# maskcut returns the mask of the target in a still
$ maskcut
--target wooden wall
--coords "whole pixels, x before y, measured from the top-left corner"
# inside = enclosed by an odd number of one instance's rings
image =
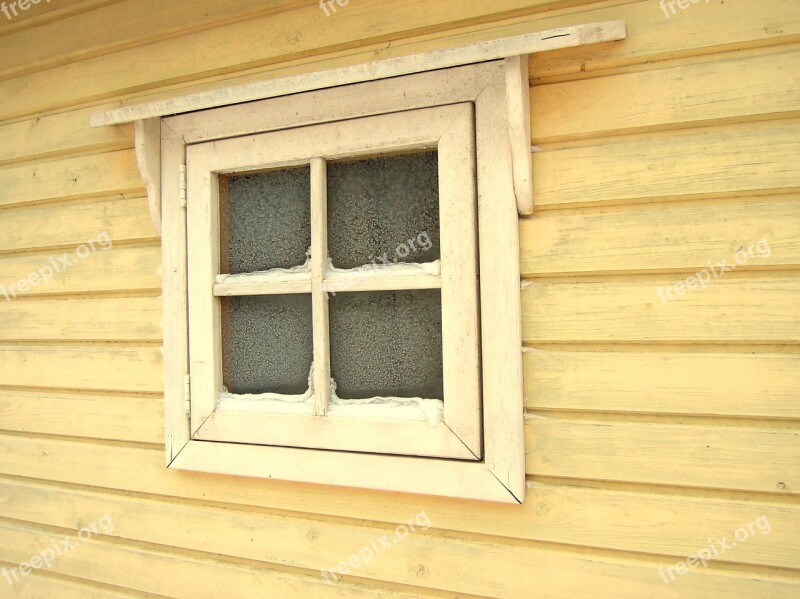
[[[315,0],[54,0],[0,26],[0,283],[9,284],[105,230],[114,243],[12,303],[0,299],[0,568],[11,568],[105,514],[114,521],[114,533],[82,544],[10,591],[13,598],[417,597],[790,599],[800,596],[800,320],[800,4],[795,0],[710,0],[665,17],[656,0],[444,0],[354,0],[327,18]],[[207,88],[559,26],[619,18],[628,22],[628,41],[536,56],[531,62],[536,214],[521,221],[529,492],[521,507],[167,471],[163,468],[161,346],[160,250],[135,164],[131,127],[89,129],[90,112]],[[335,585],[327,585],[319,573],[423,510],[433,523]],[[773,251],[666,305],[656,292],[763,238]],[[768,517],[772,532],[754,536],[667,586],[657,573],[763,515]],[[11,590],[1,577],[0,597]]]

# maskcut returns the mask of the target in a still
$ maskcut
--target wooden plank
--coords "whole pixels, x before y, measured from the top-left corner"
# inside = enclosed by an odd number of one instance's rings
[[[161,133],[162,185],[162,258],[163,296],[162,313],[170,316],[163,319],[163,352],[164,360],[162,373],[164,390],[164,435],[166,451],[162,457],[168,466],[188,441],[190,436],[189,410],[186,405],[186,392],[190,392],[188,339],[188,308],[186,208],[181,203],[183,181],[179,177],[169,176],[185,168],[185,150],[181,139],[168,127],[162,123]]]
[[[768,3],[743,3],[733,4],[724,0],[711,0],[669,17],[658,7],[646,2],[635,2],[622,6],[616,5],[593,8],[578,13],[572,11],[541,21],[538,26],[562,26],[578,19],[596,21],[624,18],[630,32],[624,44],[607,44],[599,47],[568,49],[536,57],[531,62],[531,75],[535,79],[558,76],[569,76],[606,69],[679,57],[715,53],[742,48],[774,45],[788,41],[795,41],[800,33],[800,14],[794,0],[778,0]]]
[[[797,191],[800,153],[800,120],[779,120],[766,122],[727,125],[718,127],[646,134],[634,137],[612,138],[605,143],[593,143],[579,147],[547,150],[533,154],[534,192],[537,206],[593,205],[670,198],[688,199],[724,195],[748,195],[754,192]],[[564,176],[564,166],[569,164],[569,177]]]
[[[162,317],[160,297],[141,297],[115,298],[26,299],[18,298],[9,302],[4,300],[0,304],[0,339],[7,341],[128,341],[153,341],[161,339],[161,323]]]
[[[0,139],[4,140],[0,148],[0,165],[5,166],[11,163],[33,158],[42,159],[68,154],[108,151],[134,148],[133,125],[125,125],[103,128],[91,128],[86,125],[90,113],[98,111],[97,106],[72,111],[37,117],[33,119],[4,124],[0,128]]]
[[[57,273],[52,266],[51,257],[59,264],[58,256],[63,252],[41,253],[0,257],[0,284],[19,287],[18,282],[34,273],[52,274],[47,283],[42,283],[29,289],[25,297],[41,295],[110,292],[123,290],[130,291],[159,290],[161,285],[161,278],[159,274],[161,263],[160,247],[154,246],[123,246],[104,251],[99,251],[89,259],[79,261],[69,268]],[[5,297],[0,294],[0,298],[5,302]]]
[[[147,191],[149,212],[155,229],[160,234],[161,230],[161,119],[148,119],[134,122],[135,136],[135,152],[138,169],[143,180]]]
[[[529,80],[528,55],[523,55],[506,58],[504,62],[506,85],[507,109],[509,121],[509,129],[514,177],[514,186],[517,199],[518,210],[521,215],[529,215],[533,212],[532,179],[531,165],[529,161],[531,129],[531,105],[529,87]]]
[[[238,275],[228,275],[223,283],[214,283],[213,288],[213,295],[217,297],[224,297],[258,295],[299,294],[307,294],[312,292],[312,282],[308,273],[286,273],[281,276],[271,274],[264,276],[250,274]]]
[[[747,540],[717,557],[719,562],[796,568],[800,558],[793,549],[800,538],[799,508],[796,504],[626,491],[536,483],[529,484],[537,509],[526,509],[520,523],[536,540],[580,546],[643,552],[656,555],[682,557],[708,546],[710,539],[731,538],[737,529],[755,524]],[[61,485],[0,478],[0,496],[6,497],[5,513],[8,518],[40,525],[69,527],[69,522],[91,522],[91,513],[107,514],[116,525],[114,537],[178,548],[193,548],[194,537],[207,531],[210,539],[225,535],[225,541],[213,541],[205,550],[246,559],[272,561],[278,555],[290,565],[312,569],[316,559],[326,563],[336,559],[335,552],[349,553],[348,547],[366,537],[376,538],[395,527],[394,523],[370,522],[316,522],[298,513],[289,515],[255,512],[244,506],[223,508],[176,502],[169,498],[136,498],[114,493],[65,488]],[[425,519],[415,523],[416,546],[407,549],[420,555],[434,555],[436,572],[447,568],[462,548],[420,529]],[[167,520],[196,523],[192,532],[176,532]],[[309,527],[314,526],[321,544],[305,537]],[[386,581],[392,574],[386,567],[373,573]],[[442,586],[450,585],[447,573],[434,575]],[[243,540],[253,530],[263,531],[258,540]],[[147,525],[138,526],[135,518],[148,512]],[[430,527],[437,531],[436,521],[428,517]],[[409,553],[398,557],[402,562]]]
[[[162,362],[160,349],[153,347],[126,347],[120,344],[106,347],[91,345],[80,347],[34,346],[10,346],[0,347],[0,367],[3,373],[3,385],[8,386],[140,392],[162,392],[161,376]]]
[[[377,267],[373,269],[368,268],[361,270],[355,269],[349,272],[334,272],[327,274],[322,284],[322,289],[327,292],[334,293],[340,292],[406,290],[429,289],[440,289],[442,285],[442,274],[429,274],[422,272],[392,270],[391,267],[385,268]]]
[[[0,223],[0,252],[18,252],[24,250],[59,248],[68,248],[72,250],[106,231],[113,243],[128,241],[142,242],[156,240],[156,234],[148,213],[146,200],[141,198],[102,198],[93,200],[63,202],[38,205],[25,205],[4,211]]]
[[[190,556],[185,553],[178,554],[163,547],[138,547],[110,542],[95,537],[89,542],[81,542],[75,534],[59,534],[59,538],[67,538],[72,549],[54,561],[50,571],[86,582],[123,587],[134,591],[179,599],[213,599],[219,596],[219,581],[225,580],[226,591],[240,599],[262,599],[265,587],[277,596],[299,597],[311,592],[315,597],[342,599],[376,599],[383,597],[410,599],[422,596],[411,592],[396,592],[390,588],[367,589],[343,581],[328,585],[318,572],[299,573],[280,568],[254,568],[251,564],[221,560],[216,556],[208,554]],[[53,534],[51,530],[0,521],[0,528],[5,542],[0,548],[0,558],[9,563],[19,564],[53,544]],[[90,522],[94,522],[103,515],[92,514]],[[153,576],[154,571],[165,574]]]
[[[94,395],[89,393],[73,394],[0,389],[0,429],[7,431],[139,442],[163,443],[162,425],[163,413],[162,399],[150,397]]]
[[[543,276],[559,274],[604,274],[628,272],[665,272],[669,271],[694,273],[722,259],[733,265],[736,252],[741,248],[752,247],[754,256],[736,269],[761,269],[779,267],[794,267],[800,264],[800,196],[759,197],[738,201],[700,201],[654,204],[573,212],[545,211],[520,222],[521,254],[522,271],[525,276]]]
[[[0,36],[6,36],[21,30],[27,30],[64,17],[73,14],[86,11],[109,2],[109,0],[64,0],[54,7],[49,3],[42,4],[39,8],[31,2],[28,10],[17,10],[17,15],[13,16],[13,12],[9,11],[12,15],[11,19],[0,21]]]
[[[14,589],[13,594],[14,599],[40,599],[44,597],[58,597],[62,599],[84,599],[90,596],[94,599],[152,599],[152,596],[148,596],[135,592],[105,588],[72,580],[68,580],[50,575],[46,578],[40,575],[35,569],[29,576],[25,578],[25,582]],[[5,564],[9,571],[19,564]]]
[[[487,466],[520,503],[524,500],[524,438],[522,414],[522,344],[520,328],[521,314],[520,294],[516,291],[520,276],[517,260],[507,260],[508,256],[518,256],[519,249],[517,205],[514,190],[511,150],[509,143],[505,81],[486,88],[476,102],[476,135],[478,190],[478,235],[482,242],[479,247],[479,260],[484,433],[484,453]]]
[[[0,208],[7,206],[44,200],[60,199],[78,197],[96,197],[127,193],[142,193],[144,186],[136,166],[134,151],[123,150],[101,154],[62,159],[40,164],[20,166],[0,170],[0,186],[5,192],[0,199]]]
[[[779,53],[772,48],[756,52],[714,55],[702,62],[664,68],[533,87],[530,92],[530,110],[535,116],[532,136],[535,144],[556,141],[692,125],[707,125],[716,121],[743,121],[767,115],[778,115],[800,111],[800,76],[795,68],[800,56],[797,45]]]
[[[681,277],[640,278],[625,280],[529,283],[523,293],[523,336],[527,343],[547,342],[596,341],[632,342],[649,341],[678,342],[797,342],[800,338],[800,323],[797,318],[796,299],[800,289],[800,278],[764,277],[743,277],[728,273],[726,278],[714,279],[706,288],[686,289],[682,297],[675,296],[673,301],[662,301],[658,291],[680,282]]]
[[[110,53],[116,49],[136,46],[171,35],[267,13],[289,10],[299,5],[296,0],[266,3],[258,0],[242,0],[222,2],[179,0],[166,5],[155,0],[129,0],[121,2],[106,2],[94,10],[65,16],[26,31],[0,37],[0,78],[7,78],[13,75],[85,59],[92,56]],[[24,61],[13,60],[14,54],[25,56]]]
[[[454,432],[448,423],[386,418],[385,412],[374,417],[364,414],[353,417],[331,415],[315,406],[315,414],[311,413],[310,406],[306,414],[276,414],[251,406],[232,409],[229,403],[225,409],[219,407],[192,436],[194,440],[318,449],[343,452],[361,452],[471,460],[478,459]],[[330,390],[330,375],[327,380]]]
[[[164,496],[178,510],[176,497],[233,504],[227,507],[250,511],[255,507],[270,508],[265,512],[287,510],[300,520],[302,511],[318,523],[320,515],[364,521],[367,513],[372,526],[398,525],[424,510],[436,529],[600,548],[612,548],[673,556],[672,562],[704,546],[708,538],[727,535],[765,513],[773,527],[772,536],[761,542],[745,545],[727,558],[736,563],[796,563],[797,555],[788,549],[797,544],[797,505],[720,492],[700,492],[696,489],[662,492],[652,487],[648,490],[620,490],[585,487],[528,483],[529,499],[522,506],[497,504],[400,493],[392,494],[355,489],[342,493],[341,488],[319,485],[300,485],[273,480],[227,477],[222,485],[217,476],[199,473],[181,478],[164,469],[161,450],[105,445],[83,442],[0,435],[0,472],[10,475]],[[626,518],[628,525],[618,524]]]
[[[569,350],[533,349],[524,354],[526,407],[532,409],[575,410],[598,412],[625,412],[780,418],[800,418],[800,406],[796,400],[800,393],[800,354],[724,352],[677,352],[664,349],[651,351]]]
[[[259,515],[251,513],[158,502],[65,489],[59,510],[51,499],[55,489],[36,485],[8,486],[12,512],[33,521],[54,520],[59,522],[96,521],[99,514],[107,514],[114,525],[114,537],[144,538],[153,545],[140,546],[97,538],[53,563],[54,572],[179,597],[213,598],[214,580],[224,576],[230,592],[246,598],[263,596],[263,585],[268,583],[275,594],[283,592],[284,577],[295,577],[307,586],[316,580],[322,589],[332,588],[345,593],[349,587],[347,580],[324,586],[317,571],[290,574],[280,567],[251,569],[245,586],[235,572],[243,558],[218,561],[217,556],[190,557],[168,548],[187,544],[194,548],[203,531],[208,530],[204,548],[224,555],[252,555],[260,561],[287,553],[289,563],[316,550],[320,553],[304,559],[319,562],[328,555],[339,555],[369,542],[370,533],[394,532],[384,527],[343,525]],[[447,581],[449,586],[463,586],[477,579],[476,592],[486,589],[481,596],[529,597],[533,587],[542,591],[541,597],[561,597],[565,587],[572,597],[593,597],[601,589],[615,590],[612,596],[633,599],[644,596],[668,598],[670,594],[653,594],[652,589],[668,589],[658,578],[658,566],[673,566],[675,558],[641,560],[606,556],[590,550],[579,552],[538,545],[501,544],[427,535],[417,532],[392,547],[392,560],[375,559],[365,571],[353,570],[358,577],[404,578],[416,586],[399,588],[422,592],[414,565],[426,567],[425,586],[436,587]],[[673,584],[692,587],[692,597],[712,599],[723,589],[733,597],[765,599],[790,599],[800,585],[791,578],[716,565],[708,569],[699,568]],[[10,541],[1,548],[0,558],[15,564],[50,542],[38,524],[2,522],[3,537]],[[501,565],[497,577],[487,577],[475,560],[491,559]],[[661,523],[653,528],[669,531],[680,525],[679,513],[665,511],[660,519],[673,522],[669,530]],[[385,585],[373,581],[369,587],[380,596],[393,596]],[[272,534],[256,535],[244,528],[247,523],[255,523]],[[166,577],[146,576],[146,572],[168,567],[174,575]],[[192,528],[161,524],[167,519],[194,523]],[[286,589],[300,595],[317,590],[297,585]],[[270,549],[284,539],[286,550]],[[253,572],[272,577],[252,580]],[[500,577],[513,567],[517,574]],[[776,521],[794,526],[784,517]],[[620,526],[617,534],[625,534],[626,526]],[[706,546],[705,538],[693,550]],[[476,596],[465,591],[458,596]],[[744,546],[730,551],[742,553]],[[217,570],[226,563],[228,571]],[[726,526],[721,534],[731,534]],[[781,546],[789,535],[782,535]],[[756,536],[749,542],[759,544]],[[223,529],[227,534],[214,534]]]
[[[702,487],[788,494],[800,493],[800,431],[732,426],[690,425],[573,420],[533,416],[526,428],[527,473],[531,475]]]
[[[310,163],[311,191],[311,276],[313,320],[313,387],[314,415],[326,416],[331,395],[331,384],[329,313],[328,295],[323,288],[323,283],[328,266],[328,231],[327,162],[322,158],[313,158]]]
[[[444,398],[444,416],[446,424],[478,460],[483,454],[481,350],[486,354],[499,348],[491,345],[482,348],[480,331],[481,307],[479,299],[478,220],[477,212],[476,129],[485,135],[485,125],[477,120],[474,107],[469,104],[439,141],[438,156],[441,276],[441,303]],[[508,199],[499,195],[490,199],[488,188],[483,188],[485,201],[498,200],[498,204]],[[482,316],[491,322],[495,315],[491,313],[492,306],[484,306],[488,312]],[[488,108],[484,101],[478,100],[480,106]],[[494,430],[486,434],[504,434]],[[511,175],[508,171],[497,178]],[[494,146],[490,146],[489,152],[494,151]],[[501,163],[501,168],[509,166]]]
[[[134,106],[91,116],[91,122],[94,127],[124,123],[130,121],[204,109],[219,106],[299,93],[311,90],[458,66],[467,64],[576,46],[622,40],[626,34],[624,21],[575,25],[513,37],[482,42],[403,57],[385,59],[365,64],[251,84],[225,90],[208,92],[162,102]]]

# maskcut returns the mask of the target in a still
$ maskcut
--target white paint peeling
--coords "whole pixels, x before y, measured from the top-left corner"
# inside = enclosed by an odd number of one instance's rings
[[[289,268],[281,268],[271,269],[264,271],[256,271],[233,275],[229,274],[218,274],[215,280],[217,284],[231,283],[235,281],[247,280],[249,282],[266,282],[283,281],[294,278],[305,278],[311,274],[311,265],[310,250],[308,251],[305,264]]]

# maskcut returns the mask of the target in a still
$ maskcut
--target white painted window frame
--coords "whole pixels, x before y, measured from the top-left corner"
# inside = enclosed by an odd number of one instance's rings
[[[525,494],[525,460],[522,381],[518,214],[529,214],[533,208],[527,64],[530,53],[625,39],[626,33],[622,20],[558,29],[438,51],[153,102],[91,115],[93,127],[135,122],[137,158],[148,192],[152,218],[162,237],[164,311],[165,405],[167,467],[175,469],[467,498],[521,504]],[[242,444],[192,439],[189,404],[189,334],[187,272],[186,185],[178,174],[185,171],[187,146],[220,139],[464,102],[474,104],[476,125],[483,416],[483,452],[479,461],[473,461]]]

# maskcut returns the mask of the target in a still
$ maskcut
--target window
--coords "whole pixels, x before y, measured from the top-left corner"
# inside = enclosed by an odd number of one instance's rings
[[[137,161],[147,189],[152,220],[162,235],[166,464],[173,469],[520,503],[525,495],[518,216],[532,211],[527,54],[626,38],[624,21],[612,21],[546,31],[164,100],[92,115],[92,126],[135,123]]]

